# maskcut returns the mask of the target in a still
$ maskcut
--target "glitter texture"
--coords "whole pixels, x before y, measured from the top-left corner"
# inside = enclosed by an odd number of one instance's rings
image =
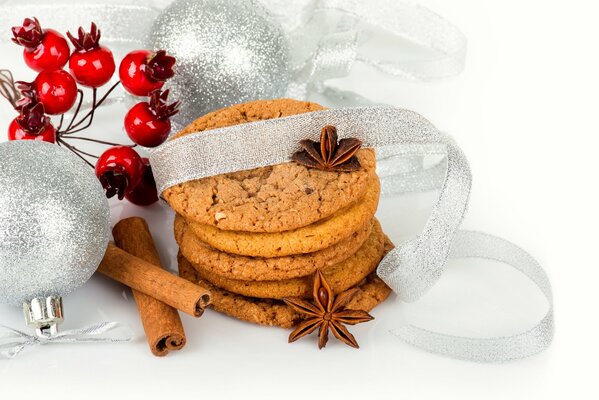
[[[358,107],[354,108],[332,109],[280,118],[272,119],[205,131],[200,134],[191,134],[165,143],[159,147],[151,150],[151,161],[159,193],[171,186],[194,179],[281,163],[289,161],[293,153],[300,150],[299,141],[303,139],[319,140],[321,130],[324,125],[336,125],[340,137],[356,137],[364,141],[364,146],[377,148],[377,157],[381,159],[413,153],[420,154],[424,152],[440,154],[446,153],[445,136],[439,133],[433,125],[420,115],[412,111],[390,107]]]
[[[132,1],[127,4],[104,4],[100,2],[93,4],[87,4],[83,1],[76,3],[71,1],[57,4],[53,1],[29,0],[20,0],[2,8],[0,15],[0,24],[5,30],[22,22],[25,17],[37,16],[44,28],[50,27],[63,33],[70,31],[74,34],[80,25],[88,31],[91,20],[95,22],[101,30],[102,36],[101,41],[103,45],[109,46],[114,55],[116,60],[120,60],[127,52],[135,48],[142,48],[148,36],[151,23],[159,13],[158,9],[138,4]],[[0,44],[12,44],[10,40],[12,35],[5,34],[0,36]]]
[[[385,175],[382,180],[382,193],[393,193],[400,189],[407,191],[407,183],[425,187],[437,184],[436,188],[441,188],[441,194],[432,212],[432,216],[422,233],[415,238],[403,243],[385,257],[377,270],[378,275],[405,301],[414,301],[429,289],[443,273],[445,261],[450,251],[452,239],[459,227],[466,210],[470,190],[471,176],[468,163],[464,155],[451,139],[437,130],[429,121],[412,111],[390,107],[361,107],[357,108],[332,109],[232,126],[184,136],[164,144],[151,152],[151,161],[158,189],[161,194],[167,187],[191,180],[225,173],[288,162],[292,154],[299,149],[299,142],[303,139],[317,140],[324,125],[335,125],[340,137],[354,137],[363,141],[364,146],[376,148],[378,160],[382,160],[413,164],[415,156],[444,155],[446,159],[441,168],[411,171],[409,180],[404,173]],[[397,187],[393,184],[400,180],[404,181],[404,185]]]
[[[183,103],[181,113],[172,120],[175,132],[196,118],[215,109],[250,100],[284,97],[311,99],[330,105],[373,104],[369,100],[356,93],[340,90],[328,84],[331,79],[346,76],[356,63],[368,65],[388,75],[404,79],[428,81],[455,75],[463,70],[467,45],[465,37],[459,29],[426,7],[402,0],[321,0],[317,1],[261,0],[148,0],[142,3],[131,0],[111,1],[107,4],[77,4],[73,1],[59,4],[48,0],[22,0],[4,8],[0,16],[0,26],[12,26],[28,15],[43,15],[42,25],[48,24],[61,31],[76,30],[82,21],[95,21],[101,29],[103,43],[109,45],[118,60],[129,51],[138,48],[167,49],[179,59],[178,73],[167,85]],[[407,40],[423,49],[419,56],[401,51]],[[140,100],[125,94],[109,99],[110,103],[124,100],[128,106]],[[10,35],[0,35],[0,44],[10,44]],[[379,39],[381,33],[390,39],[383,44]]]
[[[173,98],[182,99],[181,112],[173,119],[179,127],[186,125],[198,117],[219,108],[250,100],[281,97],[285,92],[290,80],[287,42],[280,27],[260,4],[247,0],[179,0],[167,7],[159,16],[154,23],[150,37],[150,49],[164,49],[177,58],[176,75],[165,85],[173,91]]]
[[[95,271],[104,254],[110,236],[109,207],[102,188],[90,167],[71,153],[55,145],[37,141],[12,141],[0,144],[0,303],[7,303],[19,306],[34,297],[61,296],[74,290],[86,282]]]
[[[539,353],[549,346],[554,334],[553,299],[550,282],[545,272],[534,258],[516,245],[497,237],[480,232],[468,231],[458,231],[453,242],[450,257],[455,259],[466,258],[478,258],[498,261],[514,267],[535,283],[544,295],[550,306],[544,317],[534,326],[529,330],[511,336],[482,338],[453,336],[430,331],[411,325],[407,325],[392,331],[396,336],[410,344],[430,352],[473,361],[486,362],[504,362],[530,356]]]
[[[480,233],[459,231],[466,210],[471,186],[471,172],[465,155],[450,137],[440,132],[429,122],[415,112],[389,107],[362,107],[358,108],[333,109],[237,125],[189,135],[166,143],[152,152],[151,161],[160,192],[176,184],[213,175],[287,162],[298,148],[300,139],[317,139],[323,126],[335,125],[340,137],[355,137],[363,140],[365,146],[376,148],[383,195],[422,190],[440,189],[439,197],[422,232],[414,238],[404,241],[386,255],[377,268],[377,274],[405,301],[415,301],[432,287],[443,274],[447,258],[479,257],[501,261],[521,271],[539,287],[548,300],[549,309],[545,317],[528,331],[507,337],[471,338],[447,335],[429,331],[409,325],[392,332],[407,342],[432,352],[475,361],[500,362],[532,355],[546,348],[553,338],[553,311],[551,289],[545,273],[533,258],[509,242]],[[442,157],[442,161],[424,169],[423,156]]]

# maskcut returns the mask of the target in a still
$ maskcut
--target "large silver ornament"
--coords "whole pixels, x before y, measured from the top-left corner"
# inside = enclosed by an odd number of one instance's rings
[[[150,36],[150,48],[163,49],[177,58],[176,75],[167,85],[173,91],[173,97],[182,101],[181,111],[175,118],[176,125],[186,125],[200,116],[216,109],[251,100],[276,98],[284,95],[290,80],[288,43],[280,27],[263,6],[252,0],[178,0],[166,8],[155,21]]]
[[[74,290],[86,282],[96,270],[106,250],[110,233],[109,207],[101,186],[90,167],[70,152],[56,145],[35,141],[12,141],[0,144],[0,303],[7,303],[19,306],[36,298],[43,299],[52,296],[61,296]]]

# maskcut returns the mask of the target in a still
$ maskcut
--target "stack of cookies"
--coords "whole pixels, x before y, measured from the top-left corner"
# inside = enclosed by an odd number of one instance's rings
[[[351,172],[327,171],[309,167],[293,162],[195,180],[171,187],[162,194],[164,198],[177,213],[174,226],[176,240],[179,245],[179,267],[181,276],[206,286],[212,291],[212,306],[215,310],[243,320],[271,326],[292,327],[303,318],[280,299],[292,297],[311,298],[315,272],[320,269],[335,294],[357,286],[360,290],[345,308],[368,311],[386,299],[391,291],[374,273],[383,256],[392,246],[374,215],[378,205],[380,186],[375,170],[375,157],[373,149],[359,149],[355,155],[360,163],[359,169]],[[199,118],[179,133],[177,137],[196,132],[250,122],[321,110],[322,106],[312,103],[283,99],[268,101],[257,101],[229,107]]]

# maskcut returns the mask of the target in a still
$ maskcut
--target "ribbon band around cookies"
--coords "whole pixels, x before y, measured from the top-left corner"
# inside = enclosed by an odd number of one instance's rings
[[[299,141],[305,139],[317,139],[323,126],[334,124],[341,138],[350,136],[362,140],[365,146],[376,149],[383,194],[389,194],[440,189],[439,197],[423,230],[419,235],[400,244],[383,258],[376,273],[403,301],[416,301],[442,276],[448,258],[474,257],[499,261],[512,266],[522,272],[540,288],[549,303],[549,308],[545,316],[528,331],[505,337],[476,338],[455,336],[433,332],[409,325],[397,329],[392,332],[407,342],[428,351],[464,359],[487,362],[499,362],[526,357],[541,351],[549,345],[553,336],[553,312],[551,286],[545,272],[533,258],[521,249],[505,240],[481,233],[460,231],[459,227],[465,214],[471,186],[471,173],[466,157],[450,137],[438,131],[429,121],[412,111],[390,107],[362,107],[356,108],[332,109],[220,128],[188,135],[170,141],[151,152],[151,159],[159,192],[178,184],[211,176],[289,162],[293,153],[299,150]],[[428,168],[423,167],[423,156],[442,156],[442,160]]]

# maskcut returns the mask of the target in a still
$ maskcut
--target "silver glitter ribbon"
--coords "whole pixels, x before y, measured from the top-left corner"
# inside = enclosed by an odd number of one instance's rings
[[[24,18],[36,16],[41,19],[44,26],[53,28],[61,32],[69,31],[74,32],[83,24],[85,30],[90,27],[85,25],[95,21],[102,31],[102,41],[114,45],[122,44],[130,49],[134,46],[141,46],[145,43],[151,27],[151,23],[157,16],[160,10],[154,7],[140,6],[138,2],[131,1],[126,4],[115,4],[70,2],[48,2],[36,0],[23,0],[16,4],[11,1],[9,5],[2,5],[0,16],[0,26],[4,31],[0,38],[0,43],[11,43],[10,27],[19,25]]]
[[[318,140],[321,128],[326,125],[335,125],[341,137],[358,137],[366,146],[376,148],[383,195],[440,188],[439,197],[422,232],[412,239],[402,242],[381,261],[377,273],[402,300],[409,302],[417,300],[434,285],[443,273],[448,257],[479,257],[503,262],[521,271],[539,287],[547,298],[549,309],[545,317],[529,331],[506,337],[471,338],[448,335],[429,331],[409,325],[393,331],[399,338],[428,351],[469,360],[489,362],[502,362],[535,354],[550,345],[553,334],[553,310],[550,284],[541,267],[526,253],[509,242],[480,233],[459,231],[459,227],[466,211],[471,185],[471,173],[466,157],[450,137],[438,131],[431,123],[415,112],[389,107],[362,107],[358,108],[333,109],[250,123],[196,133],[166,143],[152,151],[150,158],[159,191],[180,183],[215,175],[288,162],[292,154],[299,149],[299,141],[306,138]],[[442,161],[427,168],[422,163],[422,156],[442,157]]]
[[[116,59],[121,59],[131,50],[137,48],[144,48],[151,26],[152,21],[158,16],[160,10],[154,6],[141,5],[134,1],[119,1],[110,3],[71,1],[54,2],[45,0],[21,0],[17,2],[11,1],[0,2],[0,44],[12,44],[10,28],[21,24],[24,18],[38,17],[41,21],[43,27],[50,27],[63,33],[68,31],[75,33],[80,26],[89,29],[89,25],[93,20],[101,30],[102,36],[102,42],[108,44]],[[117,97],[111,97],[103,104],[106,105],[123,101],[125,95],[121,94]],[[85,104],[88,108],[91,104]]]
[[[373,67],[386,74],[409,80],[428,81],[450,77],[459,74],[464,68],[467,44],[466,38],[458,28],[442,17],[425,7],[408,1],[394,0],[304,0],[294,1],[292,6],[287,0],[260,0],[280,22],[291,40],[293,79],[287,93],[290,98],[308,98],[311,94],[318,93],[335,102],[370,103],[366,99],[352,92],[344,92],[327,85],[326,81],[348,75],[355,63],[362,63]],[[419,50],[406,57],[406,51],[398,51],[398,46],[406,40],[417,46]]]
[[[129,327],[124,326],[117,322],[100,322],[76,329],[60,332],[53,335],[43,336],[31,335],[4,325],[0,325],[0,359],[11,359],[17,356],[20,352],[29,347],[57,343],[109,342],[122,342],[131,340],[132,336],[132,332]]]
[[[283,29],[289,42],[291,75],[285,96],[298,99],[306,99],[322,96],[319,101],[332,105],[373,104],[358,94],[337,89],[328,85],[327,81],[348,75],[355,63],[363,63],[392,76],[410,80],[428,81],[457,75],[464,69],[467,41],[461,31],[445,19],[423,6],[399,0],[260,0]],[[60,3],[38,0],[21,0],[18,5],[11,2],[0,2],[0,28],[5,29],[19,24],[24,17],[43,16],[43,24],[65,32],[93,20],[101,27],[104,42],[109,44],[119,59],[132,48],[147,46],[153,21],[172,0],[146,1],[143,6],[132,0],[113,0],[109,2],[84,3],[64,0]],[[0,43],[10,43],[10,35],[0,35]],[[406,49],[405,41],[415,45],[416,49]],[[116,100],[123,101],[122,95]]]
[[[524,332],[510,336],[485,338],[475,338],[455,336],[441,334],[410,325],[393,330],[392,333],[408,343],[430,352],[473,361],[486,362],[503,362],[531,356],[540,352],[549,346],[553,336],[554,326],[551,284],[545,272],[535,259],[522,249],[507,241],[481,232],[465,231],[458,231],[453,240],[450,258],[479,258],[502,262],[511,266],[518,270],[535,283],[544,295],[549,304],[549,309],[543,318],[531,328]]]

